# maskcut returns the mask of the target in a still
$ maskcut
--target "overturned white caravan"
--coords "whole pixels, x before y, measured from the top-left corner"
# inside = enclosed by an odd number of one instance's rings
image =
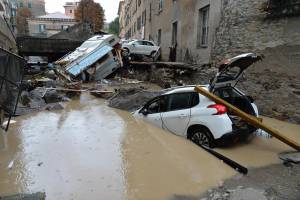
[[[119,38],[113,35],[96,35],[86,41],[79,47],[74,51],[55,62],[57,72],[65,78],[70,81],[74,81],[78,80],[89,81],[93,80],[98,81],[103,79],[107,77],[117,70],[120,66],[120,58],[116,48],[119,44]]]

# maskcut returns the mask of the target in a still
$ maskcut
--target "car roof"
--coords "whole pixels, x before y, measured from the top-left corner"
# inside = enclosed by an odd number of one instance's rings
[[[190,92],[194,92],[195,90],[196,85],[190,85],[186,86],[182,86],[170,88],[166,90],[163,90],[168,92],[163,93],[166,95],[180,93]],[[208,88],[208,85],[199,85],[202,87]]]

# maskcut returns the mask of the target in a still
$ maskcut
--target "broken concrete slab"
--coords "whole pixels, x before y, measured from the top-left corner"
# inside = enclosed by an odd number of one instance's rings
[[[70,99],[66,97],[66,96],[59,93],[55,90],[47,90],[46,93],[45,92],[43,99],[44,97],[45,101],[47,104],[52,103],[56,103],[61,102],[70,101]]]
[[[64,108],[64,106],[60,103],[49,103],[51,104],[47,104],[45,108],[45,110],[52,111],[59,110],[63,110]]]
[[[112,97],[109,102],[109,106],[115,108],[124,110],[129,111],[134,111],[141,107],[142,106],[147,102],[153,98],[160,95],[162,93],[159,91],[153,91],[145,90],[141,88],[130,88],[128,89],[120,89],[117,93],[117,94]]]
[[[294,151],[290,151],[292,152],[284,152],[280,154],[279,153],[279,158],[284,161],[286,162],[290,162],[298,164],[299,162],[300,164],[300,152]]]

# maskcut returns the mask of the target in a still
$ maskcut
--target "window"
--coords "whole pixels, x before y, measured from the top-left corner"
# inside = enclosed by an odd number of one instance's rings
[[[165,110],[166,112],[179,110],[188,109],[198,104],[199,102],[199,95],[194,95],[197,93],[191,92],[193,93],[188,92],[190,93],[182,93],[174,94],[167,96],[166,97],[166,105]]]
[[[199,10],[198,25],[197,43],[197,47],[207,47],[208,43],[209,24],[209,6],[207,6]]]
[[[40,33],[45,32],[46,28],[46,25],[44,24],[39,24],[39,32],[42,32]]]
[[[160,28],[158,31],[158,35],[157,44],[160,45],[161,43],[161,38],[162,30]]]
[[[163,0],[159,0],[159,11],[162,11],[163,7]]]
[[[61,30],[66,30],[71,26],[68,25],[61,25]]]
[[[152,4],[150,3],[149,16],[149,21],[151,21],[152,17]]]
[[[32,8],[32,4],[30,3],[28,3],[28,8]]]
[[[23,8],[24,6],[23,2],[20,2],[19,6],[20,4],[20,8]]]
[[[174,47],[177,43],[177,29],[178,25],[177,27],[177,22],[174,22],[172,25],[172,44]]]
[[[69,13],[72,14],[73,12],[73,10],[70,10]]]
[[[163,100],[162,98],[156,98],[143,108],[141,111],[142,112],[146,110],[147,110],[148,113],[151,114],[159,113],[161,110],[161,106],[162,106],[164,101]]]
[[[144,10],[142,16],[142,26],[145,26],[146,24],[146,16],[147,18],[146,14],[146,10]]]
[[[141,18],[142,17],[138,17],[137,22],[137,30],[139,31],[141,28],[142,23]]]

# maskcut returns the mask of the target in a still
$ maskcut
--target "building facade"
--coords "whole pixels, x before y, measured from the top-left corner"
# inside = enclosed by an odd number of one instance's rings
[[[125,38],[126,33],[125,28],[125,0],[124,2],[123,0],[119,2],[118,14],[119,18],[120,33],[119,36],[121,38]]]
[[[30,36],[41,37],[49,37],[63,30],[65,30],[72,26],[76,24],[76,22],[73,18],[62,13],[57,12],[51,14],[35,17],[28,19],[28,24],[29,34]]]
[[[170,48],[176,48],[176,61],[181,61],[197,63],[209,63],[211,60],[211,53],[216,29],[220,21],[221,16],[222,0],[191,0],[187,1],[173,0],[125,0],[124,12],[125,14],[125,37],[129,39],[147,39],[155,42],[162,47],[162,56],[163,60],[168,60],[170,52]]]
[[[79,4],[79,2],[66,2],[64,6],[65,10],[65,15],[66,15],[75,19],[75,12]]]
[[[37,16],[46,15],[45,6],[45,1],[43,0],[13,0],[17,2],[17,7],[20,8],[28,8],[31,12],[32,16]]]
[[[10,51],[16,52],[16,42],[14,38],[14,19],[16,9],[14,5],[11,1],[5,0],[0,0],[0,47]]]

